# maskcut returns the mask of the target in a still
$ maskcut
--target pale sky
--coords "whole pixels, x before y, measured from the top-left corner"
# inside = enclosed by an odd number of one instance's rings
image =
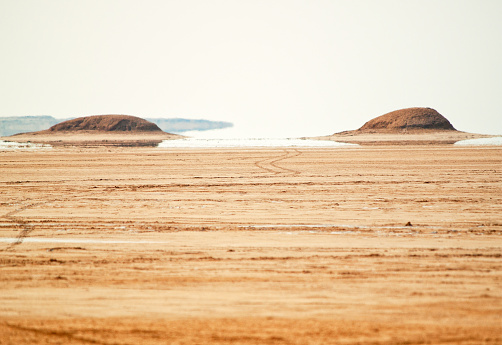
[[[274,137],[324,135],[357,128],[372,118],[397,109],[418,106],[435,108],[460,131],[502,135],[502,0],[421,0],[417,1],[361,0],[214,0],[116,0],[0,0],[0,116],[51,115],[58,118],[104,114],[126,114],[144,117],[175,117],[229,121],[235,124],[235,130],[245,136]]]

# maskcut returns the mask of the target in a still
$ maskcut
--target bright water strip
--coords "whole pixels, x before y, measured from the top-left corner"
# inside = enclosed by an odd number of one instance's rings
[[[160,148],[229,148],[252,147],[357,147],[357,144],[343,143],[334,141],[322,140],[314,140],[293,138],[287,139],[268,139],[264,138],[246,139],[205,139],[185,138],[187,139],[171,140],[164,140],[157,146]]]

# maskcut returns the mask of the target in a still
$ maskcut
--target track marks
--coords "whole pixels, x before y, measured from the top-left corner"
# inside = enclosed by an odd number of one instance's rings
[[[83,337],[75,334],[79,331],[67,331],[47,330],[31,327],[22,326],[9,323],[5,321],[4,325],[12,329],[23,332],[28,332],[33,333],[39,336],[52,337],[56,337],[61,339],[61,340],[65,339],[69,342],[73,342],[89,344],[110,345],[121,345],[115,342],[109,343]]]
[[[39,202],[37,203],[30,204],[7,213],[3,217],[23,228],[16,238],[16,240],[3,250],[8,250],[22,243],[24,238],[26,238],[33,230],[33,225],[21,218],[14,215],[21,212],[27,209],[37,206],[41,204],[45,204],[47,202]]]
[[[287,150],[283,150],[284,154],[280,156],[257,161],[253,164],[259,168],[271,173],[276,174],[288,174],[297,175],[301,173],[300,171],[292,169],[282,167],[277,164],[278,162],[298,156],[302,154],[302,152],[296,149],[289,149]]]

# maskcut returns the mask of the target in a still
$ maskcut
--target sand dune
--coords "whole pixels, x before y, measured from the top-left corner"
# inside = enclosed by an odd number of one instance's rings
[[[55,146],[135,146],[157,146],[162,140],[183,138],[183,136],[164,132],[155,124],[137,117],[125,115],[97,115],[77,118],[59,123],[46,130],[35,132],[18,134],[0,139],[18,142],[28,142],[48,144]]]
[[[453,144],[458,141],[462,140],[479,138],[494,137],[491,135],[486,135],[457,131],[449,121],[434,109],[417,107],[397,110],[377,117],[370,120],[358,129],[345,131],[330,135],[313,138],[311,139],[325,140],[329,140],[366,145],[426,145]]]

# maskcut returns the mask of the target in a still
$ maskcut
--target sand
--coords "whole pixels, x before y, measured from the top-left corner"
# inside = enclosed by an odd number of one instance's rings
[[[104,147],[61,147],[40,151],[0,152],[0,344],[442,344],[502,344],[502,148],[443,145],[386,145],[352,148],[202,149],[175,149]]]

